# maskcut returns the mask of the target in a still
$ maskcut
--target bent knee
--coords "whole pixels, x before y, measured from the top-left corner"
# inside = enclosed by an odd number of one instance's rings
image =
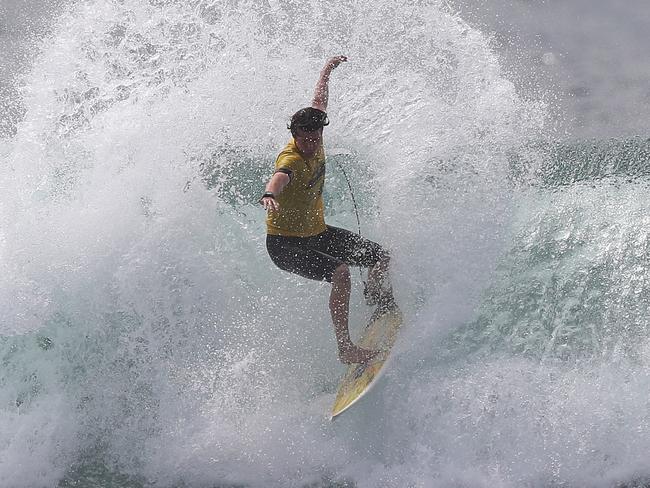
[[[342,263],[336,268],[332,274],[332,282],[337,282],[350,281],[350,270],[348,264]]]
[[[390,261],[391,257],[389,252],[388,251],[384,251],[381,256],[379,261],[387,264],[391,262]]]
[[[377,255],[375,263],[373,266],[374,267],[385,269],[388,269],[390,262],[391,257],[388,251],[383,250]]]

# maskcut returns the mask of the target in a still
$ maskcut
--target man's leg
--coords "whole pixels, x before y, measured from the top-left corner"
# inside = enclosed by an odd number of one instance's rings
[[[378,262],[368,270],[368,287],[370,291],[378,296],[385,284],[389,287],[391,286],[386,282],[390,259],[388,255],[383,255]]]
[[[313,249],[311,245],[315,239],[306,239],[285,237],[269,235],[267,239],[267,249],[272,260],[279,268],[310,279],[331,281],[332,285],[329,305],[336,336],[340,360],[345,363],[357,363],[366,361],[375,355],[376,351],[369,351],[355,346],[351,341],[348,328],[348,315],[351,284],[349,267],[340,260],[320,250]]]
[[[389,281],[388,274],[390,258],[388,254],[384,254],[378,262],[368,270],[368,281],[364,293],[366,300],[369,305],[376,305],[385,310],[389,310],[393,309],[397,306],[393,294],[392,287]]]
[[[334,324],[335,332],[340,360],[346,364],[366,362],[378,353],[376,351],[372,351],[360,348],[351,342],[348,325],[349,304],[351,285],[349,268],[346,264],[342,264],[337,267],[332,275],[332,288],[329,303],[332,320]]]
[[[390,257],[389,253],[380,245],[361,236],[344,229],[328,226],[318,250],[334,256],[349,265],[361,266],[369,269],[368,280],[364,294],[369,305],[378,305],[387,311],[396,307],[388,276]]]

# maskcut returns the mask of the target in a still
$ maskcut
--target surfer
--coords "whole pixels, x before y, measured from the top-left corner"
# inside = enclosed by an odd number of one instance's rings
[[[311,106],[299,110],[291,118],[289,128],[292,138],[276,159],[274,173],[267,184],[260,202],[267,212],[267,250],[274,264],[281,269],[314,280],[325,280],[332,284],[329,306],[336,337],[340,360],[346,364],[367,362],[379,352],[360,348],[351,341],[348,326],[349,303],[351,286],[349,266],[361,266],[369,269],[368,282],[364,290],[367,303],[389,309],[395,306],[392,290],[386,279],[389,263],[389,254],[382,246],[349,231],[325,224],[322,192],[325,179],[325,156],[322,141],[323,127],[329,124],[326,112],[329,93],[328,85],[331,72],[342,63],[348,61],[344,55],[329,58],[320,73]]]

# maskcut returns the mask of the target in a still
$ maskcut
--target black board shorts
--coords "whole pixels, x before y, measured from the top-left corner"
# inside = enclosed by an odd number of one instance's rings
[[[388,258],[388,252],[380,245],[347,230],[327,225],[326,231],[318,235],[307,237],[292,237],[267,234],[266,244],[268,253],[275,265],[281,269],[314,280],[331,282],[334,270],[342,264],[371,268],[383,258]]]

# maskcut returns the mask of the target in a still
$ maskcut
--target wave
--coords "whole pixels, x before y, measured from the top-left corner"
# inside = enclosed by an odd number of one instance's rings
[[[624,184],[647,178],[650,166],[650,140],[642,137],[617,139],[535,143],[519,153],[511,155],[510,160],[512,179],[519,182],[540,184],[548,188],[556,188],[583,182],[596,182],[607,179],[611,181],[618,180]]]
[[[22,92],[26,113],[1,151],[0,256],[0,359],[0,481],[4,486],[27,487],[95,483],[101,486],[603,486],[644,476],[645,374],[643,249],[645,244],[642,184],[581,186],[571,164],[572,149],[553,144],[557,159],[532,143],[546,134],[546,104],[521,98],[503,74],[488,39],[439,2],[248,2],[95,0],[69,6],[42,47]],[[265,254],[263,213],[255,203],[277,151],[286,141],[285,118],[309,100],[316,74],[327,54],[346,53],[351,61],[332,76],[328,150],[327,218],[332,224],[355,228],[354,209],[341,168],[348,174],[362,216],[362,232],[394,250],[393,280],[408,323],[386,382],[367,402],[333,425],[325,415],[341,372],[327,311],[327,286],[276,271]],[[355,278],[351,315],[355,333],[368,315]],[[540,174],[547,185],[568,187],[550,193],[536,183]],[[522,174],[534,184],[513,185]]]

